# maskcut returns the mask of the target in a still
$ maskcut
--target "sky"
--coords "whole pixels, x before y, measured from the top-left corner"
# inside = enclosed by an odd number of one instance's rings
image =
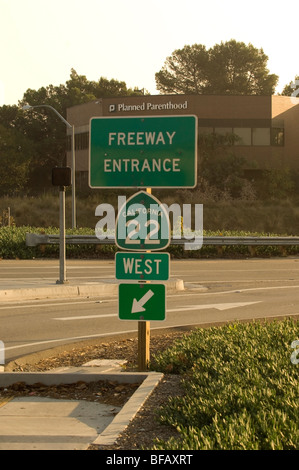
[[[280,76],[276,90],[277,94],[299,74],[298,15],[295,3],[275,0],[183,0],[0,0],[0,106],[18,104],[27,89],[36,90],[51,84],[55,86],[66,83],[73,67],[79,75],[85,75],[88,80],[97,81],[101,77],[123,81],[131,88],[144,88],[152,94],[159,94],[156,88],[155,73],[161,70],[167,57],[185,45],[202,44],[208,48],[232,39],[261,48],[269,59],[267,65],[270,72]]]

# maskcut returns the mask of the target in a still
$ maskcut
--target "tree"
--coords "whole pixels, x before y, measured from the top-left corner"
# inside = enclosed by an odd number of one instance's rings
[[[278,81],[278,76],[270,73],[266,66],[268,58],[261,49],[257,49],[253,45],[231,40],[225,43],[217,44],[208,50],[202,45],[185,46],[182,50],[175,50],[171,56],[167,58],[163,68],[155,76],[158,90],[164,93],[209,94],[247,94],[262,95],[273,94]]]
[[[30,159],[30,142],[15,129],[8,129],[1,125],[0,126],[0,195],[11,195],[16,194],[23,190],[27,183],[29,177]]]
[[[232,151],[231,145],[239,139],[233,134],[222,135],[215,133],[211,134],[201,135],[199,139],[199,149],[201,157],[198,172],[199,181],[203,182],[213,188],[220,193],[226,191],[232,197],[239,197],[241,193],[244,183],[243,172],[246,161],[244,158],[236,156]]]
[[[68,107],[86,103],[96,99],[114,96],[140,95],[141,93],[126,87],[125,82],[113,79],[109,80],[106,78],[102,77],[97,81],[89,81],[85,75],[80,75],[73,69],[71,69],[70,79],[63,84],[56,86],[51,85],[35,90],[29,89],[25,92],[20,105],[31,104],[29,105],[45,104],[53,106],[60,114],[65,115]]]
[[[209,64],[210,90],[213,94],[229,94],[252,95],[273,95],[278,81],[278,76],[270,73],[266,66],[268,58],[264,53],[262,49],[257,49],[251,44],[245,45],[245,43],[232,40],[227,42],[216,45],[210,50]]]
[[[54,112],[47,108],[34,109],[24,112],[21,108],[27,104],[32,106],[44,104],[49,105],[56,109],[65,118],[67,108],[76,105],[83,104],[102,97],[113,96],[139,95],[142,93],[126,87],[125,82],[102,77],[97,81],[89,81],[85,75],[80,75],[72,68],[69,80],[57,86],[49,85],[36,90],[28,89],[19,103],[19,108],[13,107],[0,108],[0,122],[6,127],[12,126],[28,137],[32,143],[32,155],[30,177],[28,184],[34,192],[52,187],[51,182],[52,167],[63,164],[66,152],[66,126]],[[11,120],[6,121],[9,115]]]
[[[174,51],[172,55],[168,57],[161,71],[155,74],[157,89],[163,93],[186,94],[199,94],[204,92],[209,83],[208,74],[208,53],[205,47],[206,46],[194,44],[193,46],[186,46],[182,49]]]

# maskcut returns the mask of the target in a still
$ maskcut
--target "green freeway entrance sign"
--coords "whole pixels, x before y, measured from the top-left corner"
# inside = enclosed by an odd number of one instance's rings
[[[192,188],[196,186],[197,176],[197,117],[192,115],[181,115],[179,116],[111,117],[95,117],[90,119],[89,168],[89,184],[91,188],[155,187],[159,188],[178,187]]]
[[[168,213],[165,208],[156,197],[144,191],[140,191],[129,198],[119,210],[116,223],[116,245],[120,248],[132,251],[143,251],[150,250],[155,251],[164,249],[170,244],[170,226]]]
[[[165,284],[148,284],[145,283],[141,284],[119,284],[119,319],[122,320],[161,321],[165,320],[166,301],[165,288]]]
[[[116,279],[123,280],[140,280],[138,281],[157,280],[163,281],[169,279],[169,261],[170,257],[169,253],[150,253],[146,252],[142,253],[130,252],[125,253],[119,252],[115,254]]]

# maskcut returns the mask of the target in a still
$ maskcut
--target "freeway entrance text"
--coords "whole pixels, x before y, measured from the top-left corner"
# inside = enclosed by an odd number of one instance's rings
[[[112,187],[116,188],[135,187],[163,187],[195,187],[197,179],[197,117],[190,115],[180,116],[157,116],[133,117],[95,117],[90,120],[89,183],[91,188],[99,188]]]

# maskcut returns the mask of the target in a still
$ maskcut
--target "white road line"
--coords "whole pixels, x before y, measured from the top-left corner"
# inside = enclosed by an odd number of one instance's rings
[[[37,304],[33,304],[25,305],[21,304],[21,305],[6,306],[2,306],[1,305],[0,310],[24,308],[29,308],[48,307],[63,306],[74,305],[102,303],[105,303],[111,301],[117,301],[114,299],[108,299],[103,301],[97,300],[90,300],[88,301],[80,300],[72,302],[66,302],[48,303],[40,304],[42,303]]]
[[[243,293],[255,291],[269,290],[286,289],[291,289],[295,288],[297,289],[299,288],[298,284],[294,286],[282,286],[264,287],[240,289],[235,289],[227,291],[211,292],[192,293],[192,295],[199,295],[201,296],[214,295],[212,296],[226,294],[239,293]]]
[[[191,284],[199,284],[199,285],[211,283],[216,283],[221,284],[225,283],[225,284],[238,282],[239,283],[245,283],[260,282],[264,283],[271,282],[285,282],[296,281],[299,279],[294,279],[290,278],[286,279],[265,279],[267,280],[261,279],[254,279],[250,278],[252,279],[228,279],[224,280],[224,279],[220,280],[204,279],[205,280],[190,281],[186,280],[184,281],[186,285]]]
[[[102,318],[111,317],[115,317],[119,315],[115,314],[106,314],[100,315],[92,315],[78,316],[66,317],[62,317],[52,318],[55,320],[67,321],[87,319]]]
[[[85,340],[100,337],[104,337],[125,334],[130,333],[134,333],[138,330],[137,329],[97,334],[80,336],[64,338],[44,341],[35,342],[31,343],[25,343],[21,345],[6,347],[5,348],[6,351],[41,345],[51,344],[78,340],[87,339]],[[160,330],[165,328],[168,329],[173,327],[176,328],[190,326],[203,325],[207,324],[210,325],[214,323],[219,323],[219,320],[215,321],[203,322],[199,322],[188,324],[170,325],[163,327],[159,326],[150,328],[153,330]],[[287,314],[275,315],[269,316],[272,318],[286,317],[293,316],[298,316],[299,313],[295,313],[293,314]],[[242,321],[251,321],[254,319],[250,317],[251,318],[242,318]],[[254,320],[262,319],[264,321],[265,317],[255,317]],[[238,319],[234,319],[234,321],[238,321]]]
[[[58,269],[59,267],[59,263],[55,264],[57,265],[41,266],[19,266],[15,267],[11,266],[5,266],[1,265],[1,270],[12,270],[19,271],[20,269],[29,270],[27,269],[39,270],[43,270],[47,271],[50,269]],[[113,269],[113,265],[112,264],[109,266],[103,266],[105,265],[99,266],[101,265],[95,266],[79,266],[81,265],[75,266],[70,266],[72,265],[67,266],[67,270],[83,269],[84,271],[87,269],[92,269],[96,270],[105,269]]]
[[[26,277],[25,279],[21,277],[6,279],[8,278],[0,278],[0,282],[6,281],[4,282],[9,283],[12,281],[21,281],[25,283],[31,281],[55,281],[57,278],[57,276],[47,277],[42,276],[38,277]],[[91,278],[91,276],[83,276],[85,275],[79,276],[70,276],[68,280],[87,279],[94,279],[93,280],[89,282],[102,282],[106,280],[104,279],[110,278],[114,278],[116,277],[112,274],[105,274],[105,277],[100,277],[95,275],[94,278]],[[52,286],[48,286],[46,287],[50,287]]]
[[[126,331],[120,331],[101,334],[86,335],[64,338],[36,342],[30,343],[25,343],[21,345],[15,346],[5,347],[5,351],[24,348],[26,347],[30,347],[38,345],[49,344],[63,342],[78,340],[84,339],[88,339],[100,337],[111,336],[123,334],[128,333],[132,333],[136,331],[137,330],[130,330]]]
[[[216,309],[221,311],[230,309],[235,308],[251,305],[258,303],[261,303],[261,301],[252,301],[254,302],[249,302],[229,303],[215,304],[197,305],[193,305],[179,308],[171,309],[167,309],[167,312],[174,312],[182,310],[182,311],[193,310],[194,310]]]
[[[195,305],[178,307],[173,309],[166,309],[166,313],[171,312],[178,312],[193,310],[197,310],[216,309],[222,311],[234,308],[242,307],[258,303],[261,301],[256,301],[254,302],[249,302],[229,303],[215,304]],[[99,314],[97,315],[74,316],[68,317],[56,317],[52,319],[56,320],[65,321],[80,320],[111,317],[118,316],[117,314],[105,314],[101,315]]]

